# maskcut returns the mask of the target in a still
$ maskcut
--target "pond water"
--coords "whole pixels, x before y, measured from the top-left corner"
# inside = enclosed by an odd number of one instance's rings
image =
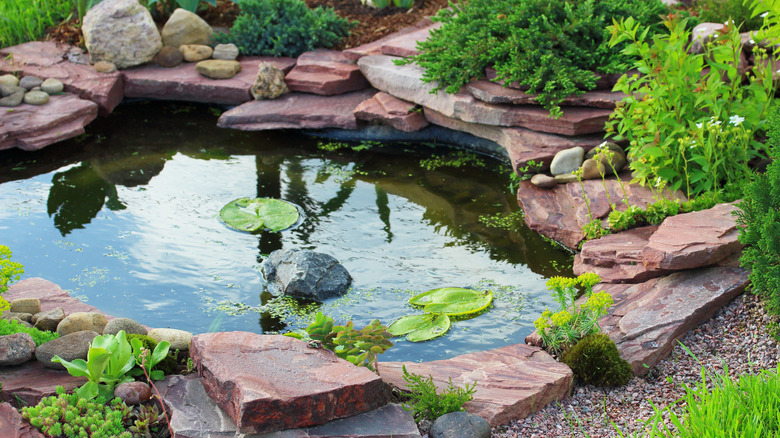
[[[508,189],[509,166],[489,157],[475,157],[440,145],[405,145],[355,144],[336,150],[326,141],[291,132],[247,133],[216,128],[217,107],[145,102],[120,106],[115,113],[90,125],[87,135],[34,152],[0,151],[0,243],[9,246],[29,277],[43,277],[113,316],[132,318],[148,326],[178,328],[196,333],[239,330],[261,333],[283,332],[305,327],[311,306],[301,308],[266,292],[260,267],[264,256],[279,248],[310,249],[331,254],[343,263],[354,279],[349,295],[323,303],[322,310],[339,321],[352,318],[359,329],[375,318],[387,325],[405,314],[422,313],[405,303],[415,293],[446,286],[492,289],[495,303],[489,311],[471,319],[454,322],[447,336],[416,345],[401,338],[380,360],[434,360],[520,342],[533,330],[533,321],[552,301],[543,284],[551,275],[571,275],[571,256],[524,227],[515,197]],[[233,231],[219,221],[220,207],[238,197],[281,198],[301,206],[307,218],[299,227],[280,233],[255,235]],[[454,157],[463,165],[435,167]]]

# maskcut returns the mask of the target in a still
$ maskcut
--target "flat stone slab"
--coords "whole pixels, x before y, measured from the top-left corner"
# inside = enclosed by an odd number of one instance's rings
[[[389,390],[379,376],[364,367],[357,367],[325,350],[310,348],[305,342],[281,335],[261,335],[245,332],[224,332],[197,335],[191,340],[190,353],[207,394],[234,420],[240,433],[260,433],[314,426],[376,409],[388,403]]]
[[[505,127],[475,123],[466,122],[450,117],[428,108],[424,108],[424,116],[430,123],[453,130],[463,132],[492,141],[500,145],[506,150],[513,168],[517,170],[532,160],[547,168],[557,152],[577,146],[589,151],[604,141],[602,135],[590,135],[573,137],[537,132],[529,129]]]
[[[198,102],[231,105],[238,105],[253,100],[249,90],[256,80],[260,62],[266,62],[286,73],[292,69],[296,62],[294,58],[280,57],[241,57],[239,61],[243,69],[233,78],[218,80],[206,78],[195,71],[195,63],[183,63],[173,68],[165,68],[155,64],[147,64],[121,71],[124,79],[124,93],[125,97]]]
[[[527,128],[535,131],[566,135],[578,135],[602,132],[611,110],[605,109],[575,107],[565,108],[560,119],[551,119],[547,110],[538,106],[496,105],[479,101],[466,91],[462,90],[455,94],[448,94],[442,89],[431,95],[434,84],[421,82],[424,70],[416,65],[396,66],[393,61],[400,58],[383,55],[364,56],[357,61],[361,71],[373,87],[399,98],[418,104],[436,111],[446,116],[467,122],[491,125]]]
[[[81,99],[73,94],[51,95],[49,102],[40,106],[24,104],[11,108],[3,108],[0,112],[0,150],[9,149],[14,147],[29,151],[37,150],[55,143],[83,134],[85,126],[94,120],[98,114],[98,105],[93,102]]]
[[[581,252],[575,256],[574,274],[579,275],[585,272],[593,272],[599,275],[604,283],[634,283],[643,281],[675,271],[715,265],[739,253],[742,246],[738,241],[738,234],[735,218],[731,213],[737,209],[733,204],[719,204],[711,209],[668,217],[658,226],[644,227],[629,230],[584,243]]]
[[[484,102],[494,104],[531,105],[539,105],[535,100],[537,96],[515,88],[505,87],[498,83],[487,80],[478,80],[470,83],[465,86],[466,90],[477,99]],[[579,106],[610,109],[614,109],[617,103],[622,101],[626,94],[619,92],[614,92],[602,90],[588,91],[580,95],[566,97],[561,104],[561,106]]]
[[[291,91],[309,93],[321,95],[335,95],[370,88],[368,81],[364,78],[354,60],[346,57],[341,51],[325,50],[316,50],[301,54],[298,58],[296,66],[285,76],[285,83]]]
[[[96,71],[89,65],[71,63],[65,56],[73,46],[63,45],[58,45],[50,41],[44,42],[34,41],[11,47],[0,49],[0,73],[10,73],[21,71],[25,75],[31,75],[43,78],[56,78],[63,82],[66,92],[75,94],[82,98],[97,103],[101,115],[108,115],[120,103],[124,96],[122,77],[119,72],[109,73],[100,73]],[[12,59],[7,57],[12,54]]]
[[[355,108],[354,114],[357,119],[387,125],[404,132],[413,132],[424,128],[430,124],[416,105],[396,98],[384,92],[380,92],[363,102]]]
[[[423,41],[428,39],[432,30],[440,28],[443,23],[437,22],[423,28],[399,35],[381,44],[381,53],[387,55],[405,57],[415,56],[421,52],[416,48],[419,41]]]
[[[114,319],[114,317],[103,312],[91,305],[84,303],[77,299],[72,297],[56,284],[41,278],[28,278],[15,283],[3,294],[3,297],[9,301],[20,298],[39,298],[42,311],[52,310],[59,307],[62,307],[66,315],[79,312],[102,313],[108,321]]]
[[[184,376],[177,375],[166,377],[165,381],[156,385],[171,414],[171,425],[177,438],[239,437],[246,438],[314,438],[337,437],[372,438],[419,438],[420,435],[410,413],[397,404],[389,404],[372,411],[309,428],[291,429],[278,432],[245,435],[238,432],[235,422],[207,395],[199,377],[194,374]]]
[[[581,227],[589,222],[588,209],[584,201],[583,190],[578,182],[558,185],[551,189],[542,189],[536,187],[528,181],[521,181],[518,192],[518,202],[523,210],[526,224],[533,230],[572,249],[576,249],[579,243],[584,237]],[[611,210],[601,179],[582,181],[590,204],[590,211],[595,219],[605,219]],[[630,205],[642,208],[655,201],[655,195],[650,189],[634,184],[629,184],[630,176],[625,172],[621,177]],[[626,206],[622,201],[624,195],[621,187],[616,178],[609,178],[605,183],[611,198],[619,210],[625,210]],[[677,198],[683,198],[682,193],[676,193]]]
[[[354,113],[355,108],[361,103],[375,94],[376,90],[370,89],[333,96],[319,96],[310,94],[294,93],[288,93],[275,100],[251,101],[223,113],[218,120],[219,127],[250,131],[280,129],[322,129],[326,128],[357,129],[358,125]]]
[[[9,367],[0,367],[0,381],[2,385],[0,392],[0,401],[10,403],[18,408],[21,400],[27,405],[35,405],[44,397],[55,395],[56,386],[62,386],[67,390],[72,390],[82,385],[88,380],[84,377],[74,377],[64,370],[56,370],[44,367],[38,360],[32,360],[20,365]]]
[[[373,42],[352,48],[343,50],[343,54],[350,59],[357,60],[364,56],[373,55],[378,55],[382,54],[382,47],[384,44],[407,34],[412,33],[429,26],[434,22],[429,18],[424,18],[413,25],[402,29]]]
[[[8,403],[0,403],[0,435],[4,438],[44,438],[44,435],[38,431],[35,427],[23,419],[20,412]]]
[[[523,344],[516,344],[496,349],[462,355],[450,359],[420,363],[410,362],[379,362],[379,373],[386,382],[402,389],[408,388],[401,371],[404,365],[408,372],[432,377],[438,391],[446,389],[451,378],[454,385],[461,387],[476,382],[476,392],[473,400],[465,404],[466,411],[485,418],[492,427],[507,424],[512,420],[521,419],[539,410],[550,402],[567,397],[573,384],[573,373],[565,364],[558,362],[545,352],[537,347]]]

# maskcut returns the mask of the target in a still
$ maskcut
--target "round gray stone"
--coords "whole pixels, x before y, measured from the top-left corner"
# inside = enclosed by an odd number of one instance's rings
[[[19,82],[19,86],[27,90],[40,86],[43,82],[43,79],[33,76],[24,76]]]
[[[69,315],[58,324],[57,331],[60,335],[65,335],[86,330],[92,331],[100,335],[108,322],[104,314],[88,312],[77,312]]]
[[[6,366],[17,365],[28,361],[32,358],[35,351],[35,343],[32,338],[28,333],[16,333],[10,335],[0,336],[0,366]]]
[[[0,76],[0,85],[18,86],[19,84],[19,79],[15,76],[11,74],[7,74]]]
[[[342,295],[347,292],[352,279],[346,269],[333,256],[308,250],[275,250],[263,263],[262,268],[269,288],[277,292],[291,296],[319,301]]]
[[[108,322],[104,328],[102,334],[110,334],[114,335],[123,330],[127,334],[136,334],[147,335],[147,329],[139,323],[129,318],[117,318]]]
[[[613,169],[619,173],[624,168],[627,163],[627,158],[625,152],[622,147],[612,142],[605,142],[594,148],[588,151],[585,156],[585,159],[595,158],[602,163],[609,174],[614,174]],[[607,152],[603,150],[607,148]]]
[[[239,54],[239,50],[237,46],[232,43],[227,44],[218,44],[216,45],[212,54],[212,59],[225,60],[236,60]]]
[[[554,176],[570,173],[578,169],[582,165],[584,154],[584,149],[578,146],[576,147],[564,150],[558,152],[553,159],[550,166],[550,173]]]
[[[150,400],[152,394],[151,389],[148,384],[140,381],[135,381],[133,382],[127,382],[117,385],[114,391],[114,396],[121,399],[129,406],[135,406]]]
[[[56,331],[58,325],[65,317],[64,309],[60,307],[51,310],[38,313],[33,316],[31,321],[36,329],[48,331]]]
[[[192,333],[182,330],[166,328],[160,328],[156,329],[148,330],[147,336],[158,342],[166,341],[170,343],[170,351],[178,350],[182,351],[189,350],[190,343],[192,339],[193,335]]]
[[[57,369],[66,369],[63,365],[59,363],[50,361],[55,355],[65,360],[71,361],[79,358],[86,360],[89,349],[89,345],[98,334],[90,329],[69,334],[60,337],[40,345],[35,352],[36,359],[48,368]]]
[[[491,429],[489,423],[484,418],[465,412],[453,412],[444,415],[436,419],[431,429],[430,434],[430,438],[489,438],[491,434]]]
[[[557,184],[555,178],[544,174],[536,174],[531,178],[530,182],[535,186],[541,188],[554,188]]]
[[[24,91],[20,91],[13,93],[0,99],[0,107],[15,107],[21,105],[25,95]]]
[[[10,311],[16,313],[24,313],[35,314],[41,312],[41,307],[40,300],[36,298],[21,298],[10,301]]]
[[[2,315],[2,319],[12,320],[15,319],[28,323],[31,323],[33,314],[24,312],[13,312],[9,310],[5,310]]]
[[[596,179],[601,178],[601,174],[608,175],[604,166],[601,162],[599,162],[594,159],[588,159],[583,162],[582,167],[582,180]]]
[[[9,96],[15,93],[22,92],[23,94],[26,90],[18,86],[10,85],[0,84],[0,96],[4,97]]]
[[[46,79],[40,86],[42,92],[43,91],[50,94],[63,92],[64,88],[64,84],[60,80],[53,78]]]
[[[24,96],[24,103],[32,105],[41,105],[46,104],[49,100],[49,96],[46,92],[40,91],[28,91]]]

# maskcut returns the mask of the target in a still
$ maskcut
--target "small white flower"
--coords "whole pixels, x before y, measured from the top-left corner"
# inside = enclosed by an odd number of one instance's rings
[[[699,130],[700,129],[703,127],[703,123],[697,123],[696,126]]]
[[[656,181],[656,187],[660,186],[662,179],[661,181],[661,177],[658,177]]]
[[[749,42],[749,44],[754,45],[755,45],[755,41],[752,39],[750,39]]]
[[[733,115],[729,117],[729,123],[730,123],[735,126],[737,126],[741,124],[745,119],[744,117],[741,117],[737,115]]]
[[[767,17],[768,13],[769,12],[765,12],[759,15],[761,16],[759,17],[763,18]]]

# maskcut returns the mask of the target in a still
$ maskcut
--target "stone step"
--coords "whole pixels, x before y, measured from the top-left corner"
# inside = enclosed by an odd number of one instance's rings
[[[379,376],[364,367],[357,367],[325,350],[311,348],[303,341],[280,335],[261,335],[245,332],[222,332],[196,335],[191,342],[190,353],[206,392],[235,423],[240,433],[263,433],[321,425],[333,420],[371,411],[387,404],[389,397],[388,389]]]
[[[63,82],[66,92],[75,94],[83,99],[91,101],[97,104],[101,115],[108,115],[123,99],[123,90],[122,77],[119,72],[109,73],[100,73],[88,64],[78,64],[70,62],[65,55],[71,50],[79,50],[75,47],[69,46],[59,46],[51,41],[41,42],[35,41],[0,49],[0,74],[8,73],[21,72],[25,75],[31,75],[43,78],[56,78]]]
[[[711,209],[668,217],[658,226],[645,227],[629,230],[587,242],[583,245],[581,253],[576,255],[573,269],[576,276],[586,272],[593,272],[599,275],[605,283],[635,283],[676,271],[716,265],[740,252],[742,246],[739,242],[735,218],[732,213],[737,209],[733,204],[719,204]]]
[[[596,108],[570,107],[563,109],[563,115],[557,119],[550,118],[547,110],[538,106],[529,105],[523,106],[490,104],[477,100],[465,90],[450,95],[443,90],[430,94],[436,85],[422,82],[424,70],[416,65],[395,65],[393,61],[400,58],[383,55],[364,56],[357,61],[361,71],[373,87],[392,95],[400,99],[410,101],[440,113],[445,116],[467,122],[498,126],[519,127],[541,132],[572,136],[602,132],[611,110]]]
[[[96,118],[98,113],[98,105],[88,100],[84,100],[72,94],[50,96],[49,102],[40,106],[24,104],[11,108],[3,108],[2,123],[0,123],[0,150],[9,149],[14,147],[28,151],[37,150],[60,141],[75,137],[84,133],[84,127]]]
[[[379,370],[383,380],[390,384],[403,389],[408,389],[407,382],[403,379],[402,366],[411,373],[432,377],[438,391],[446,389],[451,378],[453,384],[462,387],[476,382],[476,392],[473,400],[464,405],[467,411],[485,418],[492,427],[507,424],[512,420],[521,419],[539,410],[549,403],[567,397],[573,384],[573,375],[568,366],[557,361],[539,348],[522,344],[516,344],[497,349],[461,355],[450,359],[427,362],[379,362]]]
[[[335,95],[365,89],[370,86],[361,73],[354,60],[347,58],[342,52],[330,50],[317,50],[304,53],[299,56],[296,66],[285,76],[285,82],[291,91],[310,93],[321,95]]]
[[[416,105],[396,98],[384,92],[380,92],[363,102],[355,108],[354,114],[357,119],[372,122],[376,122],[387,125],[404,132],[412,132],[417,131],[430,125],[420,110],[415,110]]]
[[[537,104],[535,100],[537,95],[513,88],[505,87],[498,83],[487,80],[479,80],[468,83],[465,87],[468,92],[477,99],[484,102],[494,104],[531,105]],[[623,100],[625,96],[622,92],[601,91],[588,91],[580,95],[566,97],[561,104],[563,106],[578,106],[599,108],[614,109],[617,103]]]
[[[370,89],[333,96],[322,96],[298,93],[288,93],[275,100],[251,101],[230,110],[222,114],[217,123],[219,127],[250,131],[280,129],[323,129],[328,128],[357,129],[358,125],[354,113],[355,108],[361,103],[375,94],[376,90]]]
[[[372,438],[419,438],[420,434],[410,413],[397,404],[389,404],[371,411],[309,428],[291,429],[278,432],[245,435],[238,432],[235,422],[207,395],[199,377],[195,373],[185,376],[168,376],[163,383],[158,383],[157,387],[165,401],[171,417],[171,426],[174,432],[174,438],[209,438],[213,437],[274,438],[318,438],[335,437]]]
[[[286,73],[292,69],[296,62],[294,58],[280,57],[241,57],[239,61],[242,69],[234,78],[217,80],[206,78],[195,71],[195,63],[182,63],[172,68],[165,68],[155,64],[147,64],[123,70],[122,75],[124,82],[124,93],[126,97],[133,98],[186,101],[231,105],[238,105],[253,100],[249,90],[255,82],[258,71],[258,67],[261,62],[266,62]]]

